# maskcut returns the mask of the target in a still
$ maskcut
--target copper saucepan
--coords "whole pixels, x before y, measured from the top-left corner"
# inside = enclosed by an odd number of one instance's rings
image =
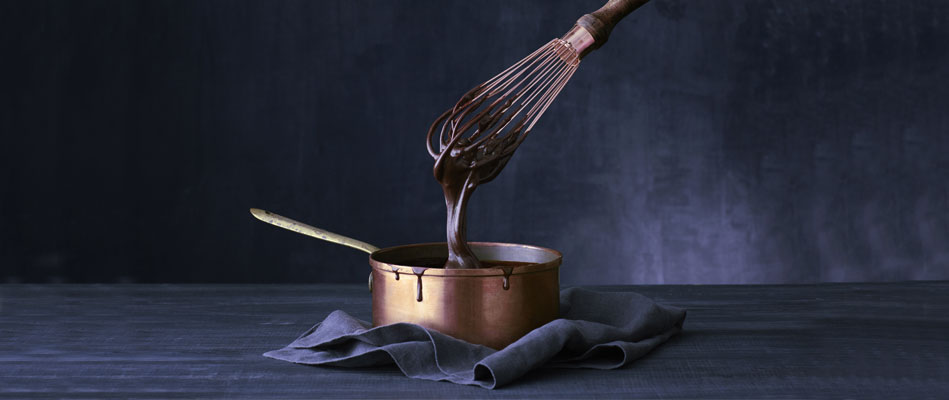
[[[374,327],[401,322],[415,323],[466,341],[498,349],[504,348],[532,330],[557,318],[559,313],[559,269],[563,255],[555,250],[530,245],[470,241],[469,246],[486,267],[475,269],[446,269],[441,267],[447,257],[447,243],[411,244],[380,249],[376,246],[314,227],[259,209],[251,209],[252,215],[264,222],[305,235],[358,249],[367,253],[372,270],[369,279],[369,289],[372,294],[372,320]]]

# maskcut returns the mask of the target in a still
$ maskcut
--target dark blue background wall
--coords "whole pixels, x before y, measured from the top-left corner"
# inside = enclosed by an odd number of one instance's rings
[[[251,218],[248,207],[261,207],[382,246],[443,240],[444,204],[423,143],[428,124],[464,92],[569,28],[578,16],[598,8],[601,0],[551,1],[95,1],[4,1],[0,12],[0,281],[55,282],[363,282],[368,268],[364,254],[269,227]],[[949,279],[949,2],[937,0],[754,1],[654,0],[619,25],[607,46],[589,57],[499,178],[474,193],[470,220],[471,239],[539,244],[565,253],[564,284],[663,283],[729,283]]]

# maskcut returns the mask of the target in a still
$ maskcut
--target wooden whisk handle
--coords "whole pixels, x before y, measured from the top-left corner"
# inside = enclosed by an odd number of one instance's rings
[[[577,21],[577,25],[588,31],[593,37],[595,41],[590,50],[598,48],[606,42],[612,30],[618,22],[629,14],[649,1],[650,0],[609,0],[606,4],[599,9],[589,14],[584,15]]]

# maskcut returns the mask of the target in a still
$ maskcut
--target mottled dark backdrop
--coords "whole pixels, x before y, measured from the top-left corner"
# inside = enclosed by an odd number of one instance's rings
[[[428,124],[465,91],[569,28],[577,17],[598,7],[602,0],[380,1],[0,1],[0,282],[363,282],[368,270],[365,254],[276,229],[251,219],[248,207],[265,208],[382,246],[443,239],[444,204],[423,143]],[[735,283],[949,279],[949,2],[938,0],[759,1],[654,0],[619,25],[607,46],[589,57],[501,176],[474,194],[470,226],[472,239],[540,244],[565,253],[562,281],[567,284],[660,283]]]

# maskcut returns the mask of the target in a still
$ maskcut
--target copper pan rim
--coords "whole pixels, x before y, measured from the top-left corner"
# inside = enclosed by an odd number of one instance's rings
[[[480,259],[487,260],[524,262],[528,264],[504,268],[454,269],[430,268],[410,265],[407,261],[420,258],[447,257],[447,246],[445,242],[431,242],[396,246],[380,249],[369,255],[369,262],[372,268],[382,273],[393,274],[423,274],[427,276],[461,277],[470,276],[506,276],[533,273],[558,268],[562,261],[562,255],[559,251],[534,245],[494,242],[468,242],[471,248]]]

